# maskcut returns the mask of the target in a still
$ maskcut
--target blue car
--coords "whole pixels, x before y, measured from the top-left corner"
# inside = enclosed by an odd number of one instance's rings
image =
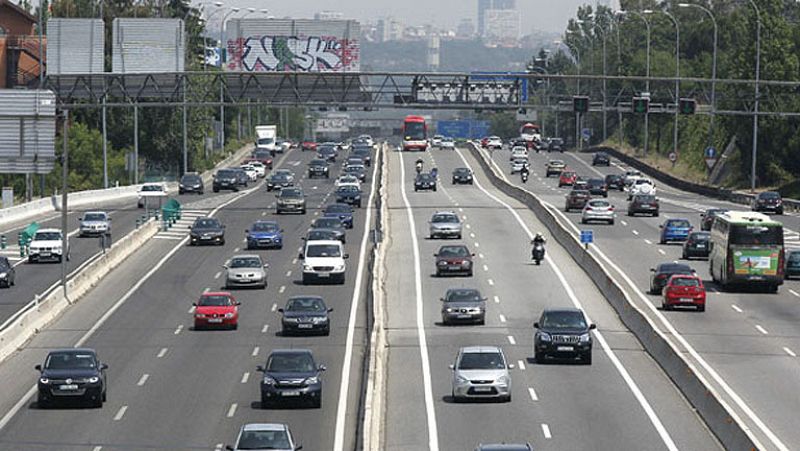
[[[323,213],[323,217],[335,217],[340,219],[344,227],[349,229],[353,228],[353,209],[350,205],[342,203],[334,203],[326,207]]]
[[[247,249],[272,248],[282,249],[283,245],[283,231],[275,221],[260,220],[255,222],[249,230],[246,230]]]
[[[686,241],[693,228],[687,219],[668,219],[661,225],[660,244],[664,244],[670,241]]]

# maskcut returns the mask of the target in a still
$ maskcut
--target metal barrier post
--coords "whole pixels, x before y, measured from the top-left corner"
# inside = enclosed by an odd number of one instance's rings
[[[0,235],[0,249],[4,249],[3,250],[7,248],[7,239],[6,235]]]

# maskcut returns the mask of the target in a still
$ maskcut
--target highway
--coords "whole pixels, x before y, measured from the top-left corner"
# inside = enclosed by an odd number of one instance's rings
[[[647,294],[650,274],[648,269],[662,262],[678,261],[681,257],[681,244],[659,245],[659,226],[666,218],[686,218],[699,230],[700,212],[712,206],[749,211],[749,207],[699,196],[656,183],[661,204],[661,217],[625,217],[627,203],[625,193],[611,192],[609,198],[617,208],[617,224],[612,226],[602,224],[580,225],[580,212],[563,213],[564,201],[568,188],[557,189],[557,178],[544,178],[544,169],[548,159],[563,159],[567,165],[585,177],[600,177],[623,170],[623,165],[612,159],[612,167],[591,167],[591,154],[531,154],[532,175],[525,187],[553,206],[552,210],[577,233],[580,228],[594,230],[596,249],[606,256],[608,265],[617,273],[626,290],[635,293],[633,298],[661,329],[667,331],[676,345],[751,429],[765,449],[793,449],[800,439],[793,414],[800,406],[800,397],[786,395],[795,391],[795,383],[800,365],[797,356],[800,351],[800,335],[797,331],[797,322],[800,317],[800,281],[786,281],[777,294],[754,292],[722,292],[711,282],[706,259],[687,262],[704,279],[708,292],[707,312],[660,311],[660,297]],[[800,245],[797,234],[800,218],[793,214],[775,217],[786,225],[785,240],[787,247]],[[519,176],[510,177],[508,165],[508,150],[494,151],[492,158],[512,183],[522,186]]]
[[[437,166],[442,182],[436,192],[413,192],[414,161],[420,154],[389,153],[388,204],[390,215],[387,248],[387,279],[385,283],[389,347],[384,450],[472,450],[478,443],[529,442],[538,450],[595,449],[661,450],[666,449],[720,449],[720,445],[672,384],[619,319],[589,279],[555,241],[548,243],[548,260],[539,267],[530,262],[530,233],[545,229],[527,208],[497,191],[482,173],[476,174],[477,185],[450,185],[450,174],[455,167],[479,168],[468,152],[435,150],[423,155],[426,167]],[[460,347],[470,345],[498,345],[517,368],[512,371],[512,401],[508,403],[453,403],[450,396],[451,365]],[[533,325],[545,307],[582,307],[596,325],[593,364],[538,364],[531,362]],[[486,325],[440,326],[440,298],[449,287],[476,287],[488,298]],[[434,278],[433,253],[444,243],[465,243],[476,255],[474,277]],[[462,240],[429,240],[427,222],[436,210],[452,210],[461,216],[465,226]]]
[[[334,177],[342,163],[332,164],[332,179],[305,180],[305,165],[312,156],[293,149],[275,165],[295,170],[307,194],[308,214],[274,216],[274,197],[261,184],[239,194],[228,194],[190,205],[193,211],[205,209],[227,225],[225,246],[188,247],[185,239],[173,237],[153,239],[76,306],[0,367],[0,373],[13,381],[0,401],[0,410],[7,413],[0,421],[0,449],[112,450],[117,449],[219,449],[233,442],[241,424],[253,422],[287,422],[306,449],[329,449],[336,439],[348,450],[354,447],[364,336],[363,298],[366,282],[359,260],[368,244],[367,207],[357,210],[354,228],[349,230],[346,248],[349,255],[346,284],[331,286],[301,286],[297,253],[309,224],[331,200]],[[203,291],[221,289],[224,275],[222,266],[232,255],[243,252],[244,232],[256,219],[276,218],[285,231],[284,249],[257,251],[270,264],[267,290],[237,290],[233,293],[242,304],[239,329],[234,331],[192,331],[192,304]],[[32,365],[40,363],[49,348],[75,345],[92,346],[110,367],[108,401],[102,409],[39,410],[30,395],[37,376]],[[260,373],[255,372],[273,348],[311,348],[317,361],[328,366],[323,378],[323,402],[320,410],[302,407],[261,410],[259,403]],[[330,337],[281,337],[278,309],[291,295],[320,294],[333,309]],[[343,373],[348,383],[341,384]],[[360,266],[362,277],[355,275]],[[340,403],[340,393],[347,393]]]

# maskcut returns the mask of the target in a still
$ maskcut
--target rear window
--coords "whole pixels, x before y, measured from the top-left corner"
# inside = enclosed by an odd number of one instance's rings
[[[729,234],[729,243],[737,245],[779,245],[783,244],[783,232],[782,227],[778,226],[748,225],[732,225]]]
[[[700,286],[700,281],[694,278],[682,277],[673,278],[671,283],[673,286],[686,287],[696,287]]]
[[[641,195],[639,196],[635,196],[634,200],[641,203],[652,203],[656,202],[656,200],[655,196],[651,195]]]
[[[687,228],[691,227],[689,222],[686,220],[669,220],[667,224],[668,227],[683,228]]]
[[[788,257],[788,261],[793,262],[800,262],[800,251],[793,251],[789,253]]]
[[[595,201],[591,201],[589,204],[590,206],[595,207],[609,207],[610,205],[611,204],[607,201],[597,200]]]
[[[765,199],[778,199],[780,198],[780,194],[776,192],[764,192],[759,195],[760,198]]]

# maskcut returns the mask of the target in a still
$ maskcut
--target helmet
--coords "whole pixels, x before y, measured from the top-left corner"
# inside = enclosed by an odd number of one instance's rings
[[[535,236],[535,239],[543,239],[543,236],[541,232],[537,232]]]

